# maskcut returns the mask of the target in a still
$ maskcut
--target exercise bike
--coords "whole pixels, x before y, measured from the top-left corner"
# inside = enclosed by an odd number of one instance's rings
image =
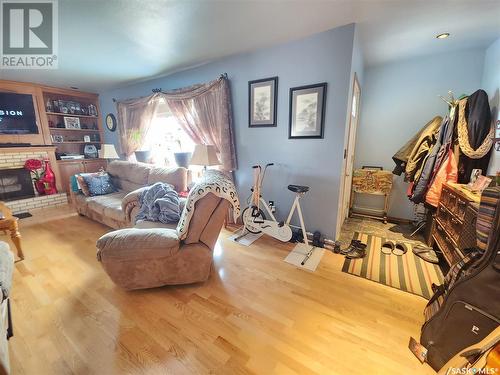
[[[302,233],[304,242],[307,247],[310,247],[304,223],[300,202],[300,198],[309,191],[309,186],[293,185],[288,185],[288,189],[296,194],[296,196],[289,213],[286,221],[278,222],[266,201],[261,194],[261,190],[267,169],[275,164],[273,163],[267,163],[262,171],[261,165],[253,165],[254,173],[254,181],[251,190],[252,193],[247,201],[248,205],[242,212],[242,217],[244,225],[244,229],[243,234],[234,239],[237,241],[250,233],[256,234],[263,233],[275,238],[283,242],[289,242],[293,235],[290,222],[295,210],[297,210],[300,222],[300,226]],[[301,263],[302,266],[311,256],[315,247],[312,246]],[[262,208],[265,209],[270,218],[268,219]]]

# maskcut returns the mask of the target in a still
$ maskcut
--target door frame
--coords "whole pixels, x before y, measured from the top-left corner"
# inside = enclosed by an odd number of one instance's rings
[[[344,140],[342,168],[340,178],[340,186],[337,217],[336,228],[336,238],[339,238],[342,226],[345,220],[348,216],[350,201],[353,165],[350,171],[348,170],[349,166],[348,160],[350,156],[354,165],[354,157],[356,142],[356,134],[359,123],[361,103],[361,87],[355,71],[353,79],[351,94],[349,99],[347,128],[345,134]],[[352,111],[353,98],[357,93],[356,114],[353,121]]]

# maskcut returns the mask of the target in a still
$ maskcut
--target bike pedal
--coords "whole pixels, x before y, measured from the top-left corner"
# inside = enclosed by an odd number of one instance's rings
[[[285,223],[283,222],[285,221],[282,221],[278,223],[278,227],[283,227]]]

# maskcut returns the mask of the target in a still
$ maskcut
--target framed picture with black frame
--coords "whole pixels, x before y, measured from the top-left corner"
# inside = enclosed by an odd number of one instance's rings
[[[248,82],[249,98],[249,127],[273,127],[277,126],[277,103],[278,81],[278,77],[271,77],[269,78],[261,79]]]
[[[316,84],[291,88],[290,87],[289,128],[289,139],[300,138],[323,138],[324,134],[324,121],[326,105],[326,100],[327,82]]]

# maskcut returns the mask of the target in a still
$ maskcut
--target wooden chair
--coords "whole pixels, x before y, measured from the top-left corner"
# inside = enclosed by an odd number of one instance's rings
[[[10,236],[17,250],[17,254],[20,260],[24,260],[24,255],[22,250],[21,241],[21,235],[19,231],[18,224],[18,218],[13,215],[11,210],[4,202],[0,201],[0,212],[4,216],[0,218],[0,230],[4,232],[5,235],[8,230],[10,232]]]

